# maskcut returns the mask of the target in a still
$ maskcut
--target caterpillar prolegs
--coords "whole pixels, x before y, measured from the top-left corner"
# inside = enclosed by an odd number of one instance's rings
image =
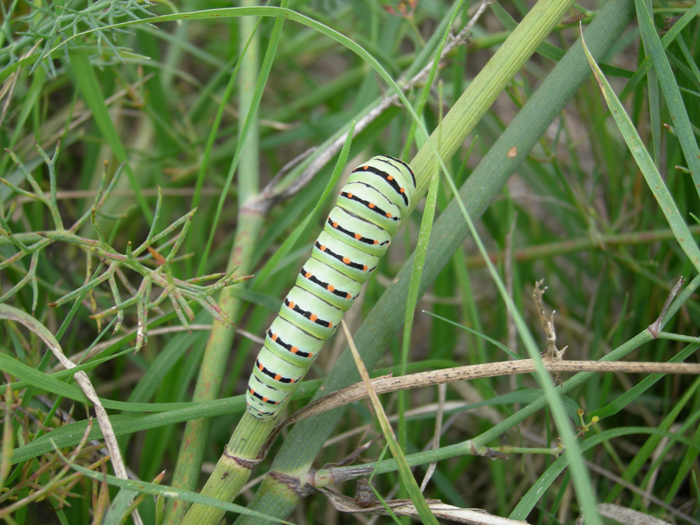
[[[398,230],[416,191],[416,181],[414,173],[406,163],[392,157],[381,155],[373,158],[353,171],[347,183],[340,192],[335,207],[331,210],[323,229],[315,243],[311,256],[302,267],[295,285],[284,300],[279,313],[267,331],[264,344],[257,357],[246,393],[247,410],[254,417],[264,420],[274,419],[286,400],[305,374],[325,342],[336,330],[343,316],[359,294],[363,283],[369,278]]]

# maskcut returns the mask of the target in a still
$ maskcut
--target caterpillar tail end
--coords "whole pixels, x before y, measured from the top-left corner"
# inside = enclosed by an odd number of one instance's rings
[[[264,421],[270,421],[276,419],[280,413],[280,405],[284,403],[287,399],[277,400],[271,399],[249,387],[246,392],[246,409],[250,415],[257,419]]]

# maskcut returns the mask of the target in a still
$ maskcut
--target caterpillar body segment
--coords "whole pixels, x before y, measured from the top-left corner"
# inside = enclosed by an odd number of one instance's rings
[[[416,180],[412,170],[406,163],[388,156],[380,155],[357,167],[339,194],[336,205],[331,211],[313,249],[311,256],[303,265],[295,285],[284,300],[279,313],[266,333],[265,342],[256,360],[246,394],[247,411],[260,420],[271,420],[278,417],[280,410],[310,367],[327,338],[335,332],[345,312],[350,308],[396,234],[416,193]]]
[[[258,412],[262,415],[268,414],[268,416],[260,419],[266,419],[275,415],[279,408],[274,408],[281,404],[288,398],[288,392],[281,390],[270,385],[271,382],[266,379],[262,379],[255,373],[256,367],[249,381],[246,397],[248,407],[255,406],[259,406]]]
[[[314,258],[310,258],[303,266],[297,279],[296,286],[304,289],[344,311],[348,310],[360,292],[362,284]]]
[[[333,334],[342,319],[344,312],[338,308],[327,303],[313,294],[295,285],[285,298],[279,315],[286,320],[318,339],[325,340]]]
[[[399,230],[401,219],[401,212],[400,208],[371,186],[361,182],[347,184],[339,194],[337,206],[378,226],[384,230],[392,237]]]
[[[325,232],[341,241],[361,250],[381,258],[386,252],[391,241],[391,236],[384,230],[370,222],[356,215],[349,213],[338,206],[331,211],[324,227]]]
[[[313,360],[321,349],[325,340],[314,336],[279,316],[278,316],[267,331],[264,345],[265,349],[277,355],[291,364],[297,366],[304,368],[308,368]],[[265,353],[263,357],[264,362],[267,362]]]
[[[415,190],[415,177],[408,165],[391,157],[383,156],[373,158],[367,163],[356,168],[349,177],[348,182],[364,182],[376,189],[400,208],[402,216],[406,213],[409,205],[409,193],[411,189]],[[408,171],[408,176],[400,171]]]
[[[274,381],[274,387],[282,391],[288,391],[294,389],[296,383],[300,381],[306,371],[306,367],[301,367],[292,365],[284,360],[276,354],[270,353],[265,356],[264,364],[258,359],[256,361],[253,373],[263,382],[270,378]]]
[[[402,176],[406,174],[410,175],[411,180],[410,181],[404,177],[404,182],[408,185],[410,184],[414,190],[417,186],[415,175],[413,171],[408,164],[394,157],[389,156],[385,155],[381,155],[377,157],[376,156],[377,162],[381,163],[388,164],[401,171]]]
[[[372,272],[376,267],[379,260],[378,256],[370,254],[358,247],[352,246],[328,234],[325,230],[320,233],[312,251],[312,257],[317,259],[340,272],[357,281],[363,283],[367,281]]]

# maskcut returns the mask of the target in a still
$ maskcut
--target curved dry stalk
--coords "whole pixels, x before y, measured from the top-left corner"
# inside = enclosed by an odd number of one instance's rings
[[[126,468],[124,464],[114,431],[106,411],[87,375],[84,371],[79,371],[73,376],[87,398],[93,403],[97,419],[110,455],[110,459],[116,476],[121,479],[128,479]],[[0,308],[0,318],[17,322],[22,324],[41,339],[67,370],[77,366],[66,357],[59,343],[50,331],[36,319],[24,312],[8,305],[2,304]],[[135,520],[140,521],[136,513]]]
[[[661,311],[657,318],[647,329],[655,339],[656,339],[661,331],[663,324],[663,320],[665,319],[667,312],[676,296],[679,292],[685,282],[685,278],[681,276],[676,283],[668,295],[665,301]]]
[[[411,500],[393,500],[368,506],[363,504],[355,499],[347,497],[327,488],[319,489],[336,510],[344,513],[359,514],[381,515],[388,516],[387,506],[395,515],[408,516],[420,519],[415,506]],[[493,515],[479,509],[466,509],[446,504],[438,500],[431,499],[426,502],[435,517],[457,523],[484,525],[527,525],[526,521],[520,521]]]
[[[371,384],[376,393],[380,394],[429,386],[481,378],[530,373],[535,372],[535,363],[531,358],[514,361],[507,361],[465,366],[406,375],[400,377],[384,376],[371,380]],[[700,375],[700,364],[676,363],[628,362],[575,361],[543,360],[544,367],[551,372],[601,372],[652,374],[650,373]],[[321,398],[296,412],[278,426],[268,445],[273,441],[277,433],[283,427],[333,409],[368,397],[368,393],[363,383],[356,383]]]

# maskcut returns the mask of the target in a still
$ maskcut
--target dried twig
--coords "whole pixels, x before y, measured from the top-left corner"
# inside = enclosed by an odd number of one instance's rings
[[[274,205],[293,196],[303,189],[313,178],[335,155],[341,149],[347,138],[347,132],[345,132],[319,153],[294,181],[287,187],[279,191],[275,191],[275,186],[279,178],[277,175],[270,184],[264,188],[256,199],[246,203],[246,208],[265,215]],[[352,136],[356,136],[373,122],[387,109],[399,103],[399,95],[394,93],[385,97],[356,122]],[[495,0],[483,0],[472,18],[456,37],[451,37],[446,44],[438,60],[442,61],[455,47],[465,42],[472,28],[486,9]],[[433,64],[433,60],[407,82],[399,78],[397,83],[403,92],[424,81],[428,76]]]
[[[438,410],[436,414],[435,421],[434,435],[432,442],[432,449],[436,450],[440,448],[440,437],[442,433],[442,427],[444,412],[447,387],[445,383],[438,385]],[[420,488],[423,493],[436,469],[437,462],[433,462],[429,464]]]
[[[352,513],[388,515],[387,506],[395,515],[419,517],[418,512],[411,500],[392,500],[368,506],[361,505],[354,499],[340,494],[327,488],[319,489],[332,505],[341,512]],[[438,518],[458,523],[485,525],[522,525],[528,522],[518,521],[493,515],[479,509],[465,509],[445,504],[438,500],[430,499],[426,501],[432,513]]]
[[[679,292],[685,281],[684,277],[682,275],[676,283],[668,295],[661,312],[655,322],[650,325],[647,329],[655,339],[661,331],[662,324],[669,308],[675,297]]]
[[[384,376],[372,380],[372,388],[379,394],[424,387],[444,383],[469,380],[480,378],[532,373],[536,371],[533,359],[523,359],[515,361],[507,361],[465,366],[406,375],[398,377]],[[630,362],[596,361],[570,361],[544,360],[544,367],[551,372],[571,372],[627,373],[646,374],[656,373],[669,374],[685,374],[700,375],[700,364],[681,363]],[[286,426],[315,415],[365,398],[368,394],[362,383],[356,383],[321,398],[303,408],[279,425]]]
[[[93,403],[100,428],[105,438],[105,442],[109,451],[116,476],[122,479],[128,479],[127,474],[109,418],[88,377],[83,371],[79,371],[73,376],[87,398]],[[76,365],[66,357],[59,343],[51,332],[37,320],[25,312],[8,305],[0,305],[0,319],[10,320],[21,323],[44,341],[54,355],[66,369],[73,369]]]
[[[545,334],[547,341],[547,346],[541,357],[546,361],[561,361],[567,348],[567,346],[560,350],[556,347],[556,334],[554,326],[554,310],[547,318],[544,308],[542,297],[548,287],[541,288],[545,280],[536,281],[532,294],[535,305],[539,315],[541,325]],[[561,375],[557,371],[553,376],[555,385],[559,386],[562,384]]]

